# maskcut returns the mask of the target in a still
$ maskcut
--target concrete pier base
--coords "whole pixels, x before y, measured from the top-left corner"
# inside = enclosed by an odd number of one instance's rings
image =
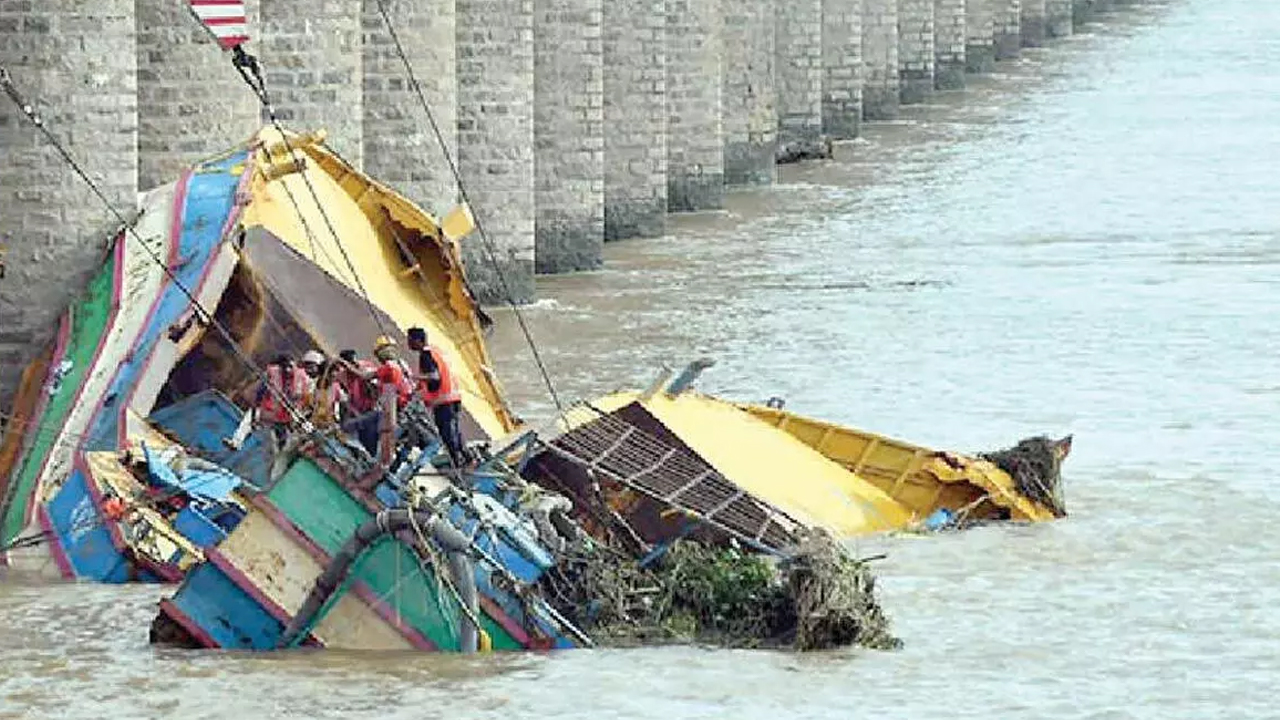
[[[265,0],[259,7],[261,40],[258,46],[266,80],[280,120],[287,128],[303,131],[325,128],[331,145],[355,166],[361,167],[363,151],[362,26],[362,3],[317,3],[300,0]]]
[[[787,0],[777,13],[776,24],[777,75],[779,124],[778,141],[780,154],[785,156],[814,150],[821,144],[822,126],[822,89],[824,72],[822,39],[823,19],[823,0]]]
[[[375,0],[363,0],[363,170],[438,216],[448,212],[458,201],[458,189],[441,148],[409,78]],[[457,94],[456,75],[456,17],[454,0],[382,0],[398,35],[433,116],[441,128],[449,154],[456,157]]]
[[[862,34],[863,46],[863,118],[867,121],[889,120],[897,116],[900,102],[898,47],[898,0],[863,0]]]
[[[965,0],[934,0],[935,64],[935,87],[942,91],[963,89],[965,85],[966,57],[966,7]]]
[[[1021,0],[1020,14],[1021,18],[1021,41],[1023,47],[1040,47],[1044,45],[1047,36],[1046,17],[1047,9],[1046,0]]]
[[[995,4],[1005,2],[1005,0],[966,0],[966,72],[978,74],[991,73],[994,69],[996,56],[995,39]]]
[[[995,0],[994,25],[993,36],[996,60],[1006,60],[1016,58],[1019,54],[1022,46],[1021,27],[1021,0]]]
[[[822,38],[823,60],[822,115],[822,132],[829,138],[837,140],[857,138],[859,134],[862,115],[862,87],[860,78],[862,66],[862,8],[860,3],[850,3],[845,0],[824,0]]]
[[[529,254],[529,251],[521,251],[515,248],[496,247],[497,265],[491,261],[481,244],[479,238],[475,237],[463,243],[463,256],[468,282],[479,302],[488,305],[502,305],[508,302],[507,289],[516,304],[525,304],[533,301],[536,296],[534,260],[519,258],[519,254]]]
[[[193,19],[187,5],[166,0],[136,0],[138,144],[138,188],[145,190],[173,181],[187,166],[247,139],[260,125],[260,104],[232,66],[229,58]],[[257,26],[256,2],[248,2],[249,25]]]
[[[778,115],[776,73],[775,7],[774,0],[728,3],[723,9],[722,120],[724,139],[724,180],[727,185],[765,185],[773,183],[776,175],[775,155],[777,148]]]
[[[1073,32],[1073,4],[1071,0],[1046,0],[1046,37],[1055,38],[1070,36]]]
[[[667,163],[668,181],[667,209],[671,212],[691,212],[723,207],[724,163],[724,148],[721,118],[721,81],[722,31],[721,0],[668,0],[666,10]]]
[[[603,5],[603,39],[604,143],[604,237],[606,241],[635,237],[657,237],[665,231],[667,197],[666,16],[664,0],[607,0]]]
[[[602,21],[602,0],[534,0],[535,79],[534,84],[535,192],[535,267],[538,273],[557,273],[599,268],[604,234],[603,100],[601,27]]]
[[[66,143],[70,152],[123,214],[136,207],[138,165],[137,86],[135,43],[135,5],[133,0],[44,0],[36,3],[0,3],[0,63],[10,71],[13,83],[43,118],[49,130]],[[98,268],[117,221],[7,98],[0,97],[0,243],[5,250],[6,277],[0,283],[0,407],[6,412],[22,368],[53,338],[58,316]]]
[[[513,301],[526,302],[534,298],[534,228],[533,77],[534,59],[532,6],[525,0],[456,0],[456,23],[458,103],[458,162],[476,215],[497,250],[497,268],[485,254],[478,236],[463,244],[468,276],[475,294],[484,302],[493,303],[508,300],[495,274],[502,269]]]
[[[904,104],[914,104],[922,102],[933,92],[935,84],[935,33],[934,0],[898,0],[899,76],[900,102]]]
[[[1112,5],[1111,0],[1073,0],[1073,16],[1074,24],[1077,28],[1086,23],[1096,20],[1096,16],[1111,9]]]

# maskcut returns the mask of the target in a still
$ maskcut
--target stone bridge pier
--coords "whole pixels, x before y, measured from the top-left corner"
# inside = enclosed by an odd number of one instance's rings
[[[607,241],[662,235],[668,214],[720,209],[727,187],[773,183],[776,157],[858,136],[864,123],[893,119],[903,106],[964,87],[966,74],[991,72],[997,63],[1122,10],[1135,0],[377,0],[248,0],[252,52],[260,58],[281,120],[293,129],[327,128],[331,145],[349,161],[399,189],[432,213],[444,213],[461,198],[444,153],[454,157],[477,218],[492,242],[493,258],[476,235],[464,242],[469,275],[484,301],[532,300],[536,274],[596,269]],[[139,191],[170,181],[187,165],[245,139],[261,122],[259,103],[177,0],[0,0],[0,63],[115,206],[128,213]],[[21,367],[53,333],[56,317],[100,260],[115,220],[14,107],[0,97],[0,237],[7,273],[0,283],[0,402],[5,402]],[[386,8],[445,140],[438,143],[391,39],[381,8]]]

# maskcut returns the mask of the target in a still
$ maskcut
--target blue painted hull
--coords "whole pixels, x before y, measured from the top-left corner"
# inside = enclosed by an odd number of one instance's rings
[[[150,322],[138,339],[134,351],[125,358],[112,383],[89,435],[86,448],[90,450],[117,450],[119,443],[121,410],[129,399],[157,344],[184,315],[191,310],[192,303],[182,288],[194,295],[222,239],[223,228],[234,207],[235,192],[241,176],[229,174],[232,166],[245,163],[247,152],[239,152],[227,158],[202,167],[187,178],[180,233],[171,271],[176,281],[167,284],[155,308]]]
[[[73,472],[45,509],[54,533],[55,555],[60,552],[67,559],[66,571],[81,579],[110,583],[158,580],[148,569],[137,567],[121,549],[88,486],[82,452],[120,448],[120,419],[158,343],[168,335],[172,326],[191,310],[193,304],[180,286],[169,280],[162,290],[146,327],[139,335],[132,350],[122,361],[87,431],[83,446],[76,449],[77,459]],[[175,243],[176,251],[170,269],[181,286],[194,295],[220,246],[223,228],[234,209],[235,192],[241,177],[228,172],[235,163],[243,163],[247,153],[243,152],[209,165],[209,173],[197,172],[186,179],[180,235]]]
[[[223,439],[232,436],[244,413],[222,394],[215,390],[209,390],[187,398],[153,412],[148,420],[180,442],[185,447],[235,473],[243,479],[259,487],[265,486],[268,482],[271,462],[270,445],[268,441],[269,430],[259,428],[249,435],[239,450],[233,452],[223,444]]]
[[[46,510],[58,543],[77,577],[107,583],[122,583],[134,580],[131,563],[117,547],[100,510],[89,492],[84,472],[78,466],[71,474],[61,489],[47,505]]]
[[[284,627],[258,603],[244,591],[214,563],[206,561],[190,570],[178,592],[171,599],[172,604],[197,626],[220,648],[263,650],[273,649]]]

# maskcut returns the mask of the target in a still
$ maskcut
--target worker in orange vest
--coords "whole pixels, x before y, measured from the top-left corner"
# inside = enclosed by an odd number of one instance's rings
[[[346,393],[350,418],[358,417],[374,410],[377,402],[376,391],[374,384],[376,375],[377,365],[369,360],[359,359],[354,349],[344,349],[339,354],[338,380]]]
[[[432,410],[435,423],[452,461],[456,467],[464,467],[468,460],[460,430],[460,422],[462,409],[461,396],[450,367],[440,349],[429,343],[424,328],[414,327],[407,330],[408,348],[418,355],[417,391],[424,404]]]
[[[390,387],[395,389],[398,407],[402,407],[409,402],[413,393],[413,388],[408,367],[399,356],[397,344],[393,338],[383,335],[375,340],[374,355],[378,362],[375,374],[378,384],[379,396]]]
[[[273,435],[278,442],[284,441],[294,420],[293,411],[302,411],[308,403],[313,387],[312,381],[305,371],[295,366],[293,360],[286,355],[281,355],[265,368],[265,380],[259,385],[254,398],[254,408],[245,414],[232,437],[223,441],[230,449],[238,450],[251,431],[253,425],[264,425],[271,428]]]
[[[289,406],[296,412],[307,406],[314,385],[312,380],[303,369],[295,365],[291,357],[282,355],[266,368],[267,381],[260,385],[256,395],[257,421],[271,427],[277,439],[282,441],[295,418]],[[288,405],[281,399],[282,395]]]

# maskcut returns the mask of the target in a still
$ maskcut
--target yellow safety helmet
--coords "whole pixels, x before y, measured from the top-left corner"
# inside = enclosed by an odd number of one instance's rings
[[[396,347],[397,345],[396,341],[391,336],[382,335],[375,340],[374,347],[374,351],[376,352],[388,347]]]

